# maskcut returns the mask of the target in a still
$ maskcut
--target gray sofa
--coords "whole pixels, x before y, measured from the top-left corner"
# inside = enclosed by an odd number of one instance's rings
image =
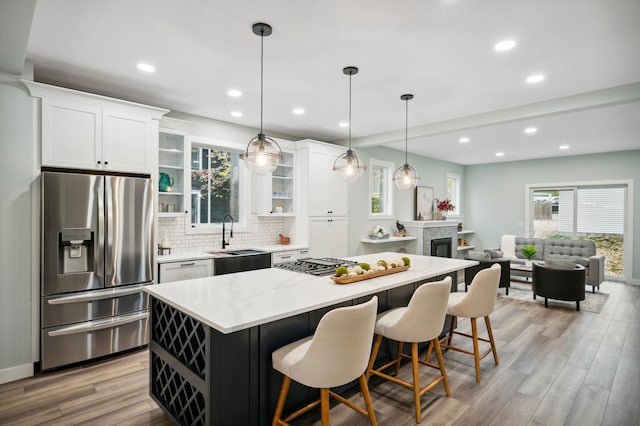
[[[516,262],[523,262],[526,258],[521,251],[522,246],[532,245],[536,246],[536,256],[532,259],[537,260],[559,260],[570,261],[585,267],[585,284],[592,286],[593,293],[604,280],[604,255],[596,255],[596,247],[594,242],[590,240],[574,240],[533,238],[515,237],[515,253],[516,259],[510,259]]]

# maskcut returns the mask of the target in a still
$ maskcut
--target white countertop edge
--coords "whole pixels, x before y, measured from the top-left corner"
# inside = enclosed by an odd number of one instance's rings
[[[456,261],[457,265],[439,269],[432,272],[428,272],[412,269],[402,272],[355,283],[342,285],[333,283],[328,276],[324,277],[314,277],[294,272],[281,270],[281,274],[293,279],[298,278],[303,282],[301,286],[313,284],[313,280],[327,280],[322,285],[345,287],[349,286],[347,292],[343,295],[309,303],[304,299],[304,306],[288,309],[232,324],[224,324],[209,316],[201,314],[198,309],[175,300],[170,297],[171,289],[180,288],[181,294],[190,290],[188,286],[205,285],[224,285],[212,282],[208,284],[206,280],[216,279],[216,277],[210,277],[192,280],[182,281],[150,286],[146,286],[145,290],[151,295],[224,334],[228,334],[311,311],[380,292],[419,281],[450,273],[478,264],[478,262],[458,259],[449,259]],[[399,255],[396,253],[378,253],[373,255],[355,256],[351,259],[362,261],[368,261],[362,257],[390,258],[390,255]],[[241,276],[255,271],[230,275]],[[218,283],[227,279],[217,278]],[[419,255],[411,255],[412,259]]]

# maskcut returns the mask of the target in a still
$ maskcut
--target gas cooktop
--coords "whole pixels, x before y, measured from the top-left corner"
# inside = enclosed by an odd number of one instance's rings
[[[334,274],[337,267],[342,266],[349,266],[356,265],[359,263],[343,259],[333,258],[305,258],[295,261],[282,263],[274,265],[274,266],[282,269],[309,274],[317,276],[326,276]]]

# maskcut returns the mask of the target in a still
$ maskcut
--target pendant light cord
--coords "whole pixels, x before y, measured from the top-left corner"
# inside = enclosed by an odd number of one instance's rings
[[[260,134],[264,133],[263,132],[263,73],[264,75],[263,68],[264,45],[264,28],[261,31],[261,48],[260,71],[260,92],[261,90],[260,97]]]
[[[405,120],[405,164],[408,164],[408,156],[407,151],[408,147],[407,143],[408,137],[408,99],[405,100],[406,105]]]
[[[352,73],[350,73],[349,76],[349,116],[348,118],[349,122],[348,121],[349,127],[348,137],[349,145],[349,151],[351,151],[351,110],[352,98],[351,100],[352,92],[352,87],[351,89],[352,81]]]

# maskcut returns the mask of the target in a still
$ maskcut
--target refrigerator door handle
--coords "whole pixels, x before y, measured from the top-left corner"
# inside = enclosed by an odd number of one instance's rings
[[[47,303],[51,305],[56,305],[87,302],[106,299],[115,298],[137,293],[144,291],[142,285],[126,288],[103,290],[98,291],[87,294],[76,294],[69,296],[54,298],[47,300]]]
[[[77,324],[47,332],[50,337],[62,336],[76,334],[86,333],[102,329],[111,328],[130,323],[146,319],[150,316],[148,312],[143,312],[135,315],[129,315],[125,317],[116,317],[103,320],[87,322],[88,323]]]

